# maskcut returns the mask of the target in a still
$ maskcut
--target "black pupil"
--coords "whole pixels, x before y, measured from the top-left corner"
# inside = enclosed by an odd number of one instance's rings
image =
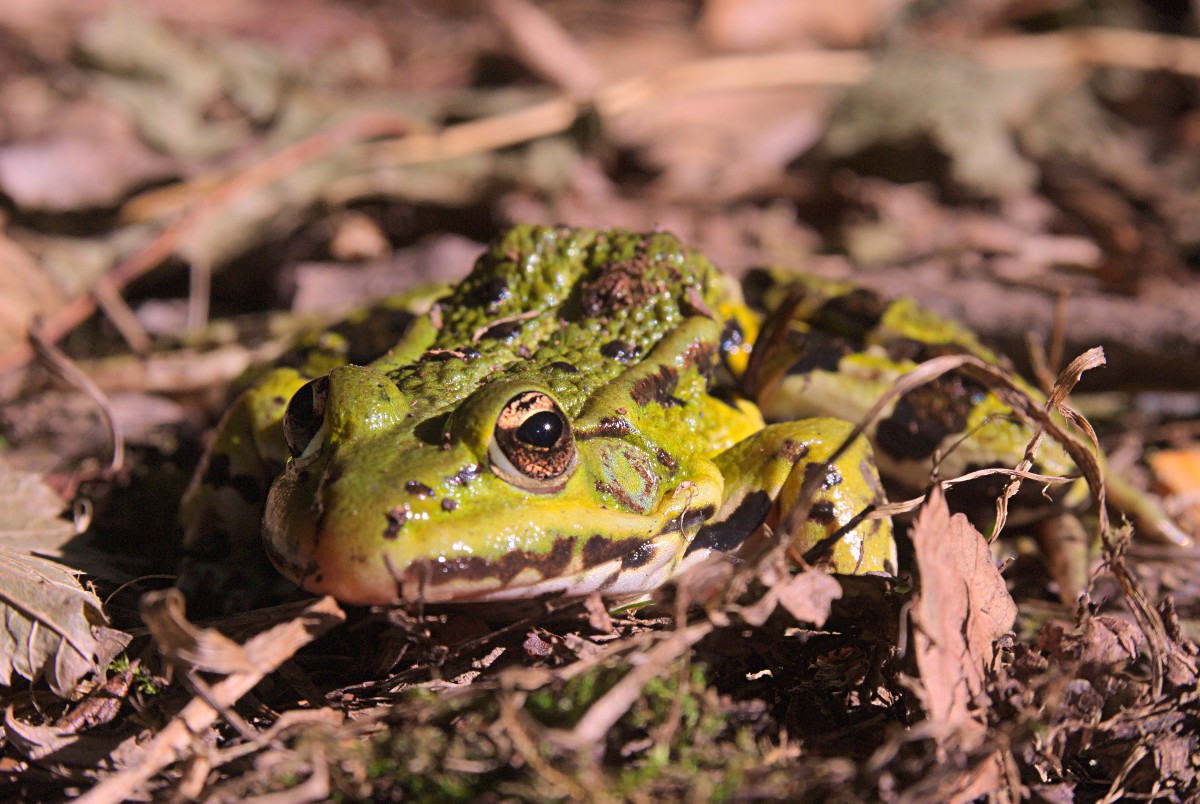
[[[549,411],[540,411],[525,419],[516,432],[517,439],[528,445],[541,448],[551,448],[557,443],[563,432],[563,423],[561,419],[556,413]]]

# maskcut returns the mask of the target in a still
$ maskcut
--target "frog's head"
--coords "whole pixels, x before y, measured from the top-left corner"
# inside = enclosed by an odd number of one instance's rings
[[[413,404],[387,377],[371,368],[343,366],[301,388],[292,399],[283,424],[293,458],[270,492],[264,536],[273,561],[287,577],[309,590],[352,603],[387,604],[408,601],[495,600],[555,593],[583,594],[597,589],[614,595],[653,589],[672,572],[696,527],[719,502],[723,481],[707,459],[682,461],[648,442],[627,417],[589,415],[586,405],[573,422],[551,384],[534,375],[488,381],[460,401],[417,422]],[[592,401],[606,409],[612,403],[599,393]]]

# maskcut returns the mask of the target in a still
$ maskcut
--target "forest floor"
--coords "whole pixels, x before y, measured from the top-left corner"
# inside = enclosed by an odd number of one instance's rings
[[[206,3],[13,0],[0,4],[0,549],[0,681],[7,709],[0,739],[0,799],[213,801],[666,799],[1184,801],[1200,798],[1200,551],[1087,511],[1052,537],[1016,522],[991,546],[937,494],[898,524],[899,577],[836,577],[764,564],[731,576],[685,578],[640,608],[609,610],[599,598],[544,603],[501,618],[478,607],[362,609],[310,598],[193,624],[169,588],[180,561],[177,505],[240,373],[279,354],[294,335],[387,293],[462,277],[487,242],[516,222],[669,230],[733,275],[768,264],[853,280],[890,297],[904,294],[969,326],[1044,389],[1074,356],[1102,346],[1107,364],[1087,371],[1070,400],[1094,426],[1112,472],[1160,504],[1184,534],[1200,538],[1200,14],[1186,1],[973,0],[952,4],[849,0],[836,4],[757,0],[366,2],[311,0]]]

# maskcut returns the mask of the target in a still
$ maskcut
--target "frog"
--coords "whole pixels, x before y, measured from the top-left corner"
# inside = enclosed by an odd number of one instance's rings
[[[866,438],[851,440],[853,423],[829,416],[767,423],[754,401],[737,392],[730,367],[750,346],[735,336],[730,309],[744,309],[736,285],[709,260],[668,233],[524,225],[506,232],[487,249],[464,279],[424,306],[394,317],[396,340],[373,360],[337,360],[337,347],[313,350],[320,356],[276,367],[259,376],[227,412],[182,504],[186,545],[193,554],[223,556],[235,566],[250,568],[259,531],[264,552],[283,580],[352,605],[483,602],[597,594],[612,598],[645,595],[712,554],[734,557],[751,536],[778,525],[801,496],[805,472],[823,471],[806,520],[785,537],[796,556],[838,536],[817,563],[835,573],[896,573],[896,547],[889,518],[855,519],[865,507],[883,505],[885,494]]]
[[[740,562],[767,537],[778,540],[794,558],[834,573],[896,575],[897,550],[890,518],[866,515],[886,504],[883,474],[918,487],[929,480],[931,465],[1017,465],[1032,434],[996,397],[964,376],[948,375],[898,398],[861,435],[855,422],[902,373],[937,354],[963,353],[998,362],[970,331],[905,299],[888,301],[855,285],[778,270],[752,270],[740,284],[668,232],[519,225],[500,236],[453,287],[417,290],[349,323],[375,322],[364,340],[349,326],[318,333],[289,359],[259,374],[226,414],[182,504],[185,545],[199,567],[217,561],[241,570],[247,579],[226,600],[253,595],[263,578],[356,605],[459,604],[599,595],[609,599],[644,597],[706,559]],[[1040,451],[1038,471],[1070,472],[1067,454],[1050,443]],[[771,348],[755,342],[771,329]],[[799,505],[808,516],[788,516]]]

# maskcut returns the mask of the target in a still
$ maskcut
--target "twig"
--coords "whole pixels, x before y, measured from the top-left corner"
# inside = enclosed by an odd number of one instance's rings
[[[1147,71],[1163,70],[1180,74],[1200,77],[1200,39],[1125,29],[1096,27],[1030,36],[997,37],[971,43],[971,56],[991,70],[1061,70],[1076,67],[1116,67]]]
[[[196,737],[214,724],[218,711],[200,698],[193,698],[175,718],[162,729],[144,749],[139,759],[120,772],[107,778],[78,799],[79,804],[112,804],[132,798],[142,784],[168,765],[185,755],[196,742]],[[211,687],[214,698],[225,706],[232,706],[300,647],[343,620],[344,614],[332,598],[326,597],[315,602],[294,619],[280,624],[252,638],[244,645],[246,652],[260,660],[254,670],[232,674]]]
[[[111,402],[108,397],[88,375],[79,369],[71,359],[45,338],[39,321],[35,321],[29,332],[29,341],[37,355],[53,370],[66,380],[80,389],[95,402],[109,430],[113,446],[113,451],[109,469],[114,473],[120,471],[124,464],[125,452],[125,440],[122,426],[113,414]]]

